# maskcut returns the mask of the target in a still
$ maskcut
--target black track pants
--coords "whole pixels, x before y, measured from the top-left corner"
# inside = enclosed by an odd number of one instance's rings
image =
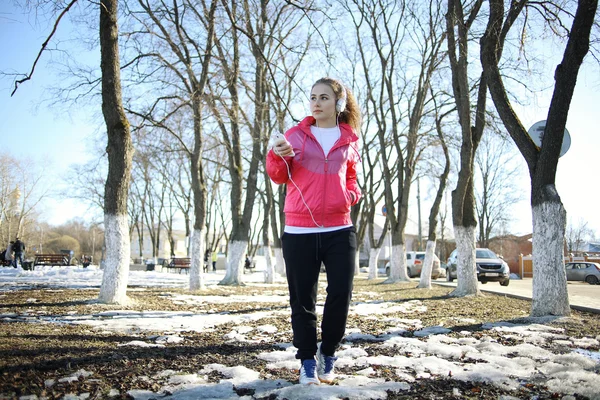
[[[318,286],[318,281],[321,263],[325,264],[327,279],[327,293],[321,327],[321,335],[322,339],[321,350],[325,355],[332,356],[343,339],[352,292],[357,247],[355,227],[325,233],[295,234],[284,233],[282,240],[283,255],[285,259],[292,314],[293,344],[298,350],[295,358],[304,359],[313,357],[317,350],[317,315],[315,310]]]

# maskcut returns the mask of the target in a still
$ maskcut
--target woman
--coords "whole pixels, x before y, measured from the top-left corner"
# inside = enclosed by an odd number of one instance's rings
[[[292,313],[293,344],[298,350],[295,358],[301,359],[300,384],[332,383],[335,377],[334,368],[336,350],[343,339],[352,292],[357,246],[355,229],[350,218],[350,208],[360,200],[361,193],[357,183],[356,166],[360,159],[357,147],[360,116],[358,105],[353,95],[339,81],[329,78],[321,78],[312,86],[310,98],[311,115],[286,132],[284,137],[277,140],[267,156],[267,173],[276,184],[288,184],[284,210],[285,214],[285,224],[282,245],[286,268]],[[315,308],[321,263],[325,264],[328,286],[321,327],[321,347],[317,348],[317,317]]]

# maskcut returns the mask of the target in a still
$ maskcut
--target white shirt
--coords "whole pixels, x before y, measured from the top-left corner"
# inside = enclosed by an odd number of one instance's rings
[[[338,126],[330,128],[321,128],[311,124],[311,132],[317,140],[323,149],[325,156],[327,156],[331,149],[341,136],[341,132]]]

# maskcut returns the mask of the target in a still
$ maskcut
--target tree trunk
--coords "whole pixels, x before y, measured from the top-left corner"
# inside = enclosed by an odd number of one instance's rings
[[[205,233],[203,229],[194,229],[191,239],[190,270],[190,290],[202,290],[205,288],[204,281],[204,275],[203,271],[204,261]]]
[[[268,194],[263,202],[264,206],[264,217],[262,229],[263,243],[263,250],[265,255],[266,265],[265,279],[265,283],[271,284],[274,283],[274,279],[275,275],[274,266],[273,260],[271,255],[270,238],[270,220],[271,208],[273,208],[273,199]],[[267,179],[266,186],[270,186],[270,183]]]
[[[410,282],[410,279],[407,272],[406,249],[404,241],[396,245],[393,241],[392,248],[392,254],[390,258],[390,275],[383,283]]]
[[[278,273],[282,276],[286,276],[285,261],[284,257],[283,256],[283,251],[281,247],[274,247],[273,249],[275,256],[276,263],[275,270]]]
[[[191,170],[194,210],[194,222],[193,233],[191,239],[191,252],[190,279],[189,284],[190,290],[199,290],[204,287],[203,278],[203,257],[205,249],[204,237],[204,233],[206,217],[206,186],[201,154],[203,147],[200,105],[199,102],[195,108],[194,119],[194,128],[195,144],[191,159]]]
[[[379,258],[379,255],[381,251],[381,247],[372,247],[369,251],[368,275],[368,280],[372,280],[377,278],[378,270],[377,262]]]
[[[101,0],[100,5],[100,37],[102,84],[102,109],[107,129],[108,139],[107,150],[109,167],[105,187],[104,212],[106,251],[105,268],[99,295],[99,302],[123,304],[127,302],[126,292],[130,259],[130,241],[127,219],[127,204],[132,164],[133,148],[128,122],[122,105],[118,40],[118,0]]]
[[[458,297],[463,296],[480,294],[478,287],[478,283],[476,275],[476,264],[475,227],[461,227],[455,225],[454,229],[457,248],[457,288],[449,295]]]
[[[431,278],[433,266],[433,262],[435,253],[436,243],[435,239],[433,240],[428,240],[426,246],[426,252],[424,260],[420,277],[420,281],[417,288],[431,288]]]
[[[456,290],[450,295],[461,296],[479,294],[477,282],[474,252],[475,246],[475,230],[477,223],[475,216],[475,207],[473,185],[473,172],[474,156],[483,133],[485,122],[485,114],[487,87],[484,75],[482,73],[477,90],[477,101],[475,107],[474,118],[472,118],[471,93],[468,77],[468,49],[470,24],[465,19],[462,0],[448,0],[447,26],[448,50],[452,74],[452,85],[455,102],[457,107],[462,137],[462,141],[460,153],[460,169],[457,185],[452,194],[452,208],[453,222],[458,252],[458,263],[457,267],[458,281]],[[468,18],[474,18],[480,10],[481,2],[475,2]]]
[[[264,249],[265,258],[266,264],[265,279],[265,283],[269,284],[273,284],[275,282],[274,277],[275,279],[275,269],[274,260],[271,254],[271,249],[270,244],[266,244],[263,249]]]
[[[248,251],[248,241],[238,240],[231,240],[229,243],[227,255],[227,269],[226,276],[219,283],[219,285],[244,285],[243,280],[243,276],[245,256]]]
[[[481,59],[487,79],[490,83],[490,92],[497,110],[507,130],[515,142],[528,165],[531,179],[531,199],[533,219],[533,258],[534,270],[532,308],[531,316],[556,315],[570,315],[563,254],[566,214],[555,186],[555,178],[565,126],[580,66],[589,49],[590,34],[598,4],[598,0],[579,0],[563,57],[555,72],[555,86],[544,132],[543,147],[537,148],[531,139],[514,111],[508,98],[498,66],[502,53],[503,40],[522,8],[519,2],[512,3],[509,12],[505,13],[503,1],[499,0],[491,0],[490,5],[490,12],[488,24],[481,46]]]
[[[478,287],[475,252],[476,244],[476,220],[474,214],[474,201],[472,181],[472,173],[471,178],[465,189],[463,189],[464,197],[461,198],[460,193],[461,179],[459,176],[459,182],[456,189],[452,192],[453,213],[454,229],[456,245],[458,251],[457,264],[457,288],[449,295],[454,296],[476,295],[480,294]],[[464,173],[463,169],[460,173]]]
[[[547,202],[532,207],[533,219],[533,235],[532,240],[533,254],[533,287],[531,316],[538,316],[555,315],[566,316],[570,315],[570,308],[568,296],[566,274],[564,266],[563,241],[566,223],[566,212],[561,202]]]
[[[436,109],[436,129],[444,155],[445,162],[443,171],[441,175],[437,192],[429,214],[429,223],[428,240],[426,248],[426,253],[420,278],[418,288],[431,288],[431,275],[433,268],[433,262],[435,253],[437,238],[437,217],[439,214],[440,207],[446,187],[447,181],[450,171],[450,159],[449,152],[442,130],[441,120],[445,117],[437,115]]]

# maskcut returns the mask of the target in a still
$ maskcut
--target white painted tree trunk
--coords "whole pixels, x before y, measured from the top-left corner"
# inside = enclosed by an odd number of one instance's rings
[[[381,252],[381,247],[374,247],[369,250],[369,255],[368,276],[368,280],[372,280],[377,278],[377,274],[378,270],[377,266],[380,252]]]
[[[116,215],[104,214],[106,253],[103,276],[99,294],[99,301],[103,303],[112,304],[120,304],[124,305],[128,302],[126,290],[127,290],[130,260],[130,241],[127,215]]]
[[[354,275],[358,275],[360,272],[360,251],[357,249],[355,256],[355,270]]]
[[[401,245],[392,245],[392,253],[390,269],[390,276],[383,283],[409,282],[411,280],[408,276],[406,265],[406,256],[405,245],[403,242]]]
[[[532,207],[533,227],[533,279],[532,304],[531,317],[544,316],[548,315],[563,316],[571,315],[567,288],[566,273],[564,265],[563,243],[565,234],[566,214],[564,207],[561,203],[546,202],[542,204]]]
[[[285,264],[285,260],[283,256],[283,252],[281,247],[276,247],[274,248],[275,260],[276,260],[275,271],[280,275],[285,277],[286,275]]]
[[[425,256],[420,277],[420,281],[417,288],[431,288],[431,278],[433,266],[434,254],[435,254],[436,242],[428,240],[426,246],[426,252]]]
[[[204,273],[203,269],[204,263],[203,257],[205,244],[204,241],[204,230],[199,230],[195,229],[192,233],[190,255],[191,261],[189,283],[190,290],[202,290],[205,288],[204,281]]]
[[[459,297],[470,295],[480,295],[478,284],[476,270],[476,256],[475,233],[475,227],[464,227],[455,225],[454,228],[456,244],[458,249],[457,258],[457,286],[455,290],[449,294],[452,296]]]
[[[271,250],[270,246],[265,246],[264,249],[265,258],[266,262],[265,281],[265,283],[269,284],[273,284],[274,282],[274,277],[275,273],[273,259],[271,255]]]
[[[231,241],[229,245],[229,253],[227,259],[227,268],[225,278],[218,284],[223,285],[243,285],[243,273],[245,257],[248,246],[248,241]]]

